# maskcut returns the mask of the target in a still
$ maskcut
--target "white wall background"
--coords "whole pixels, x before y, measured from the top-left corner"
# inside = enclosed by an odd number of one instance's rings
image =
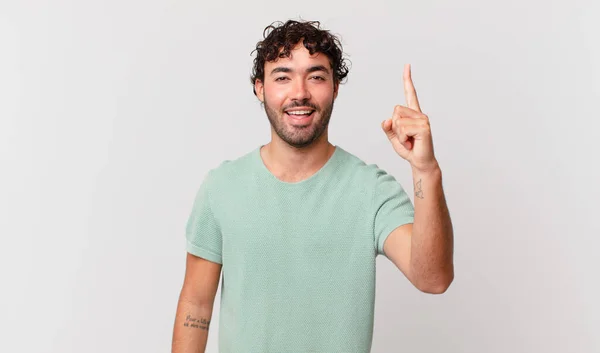
[[[339,36],[353,65],[346,86],[342,86],[330,126],[330,140],[371,163],[378,163],[412,191],[409,165],[395,154],[381,130],[380,122],[391,115],[394,104],[405,104],[401,82],[403,63],[413,63],[413,77],[424,112],[430,116],[436,152],[444,173],[444,184],[455,228],[456,280],[443,296],[426,295],[414,289],[388,259],[379,256],[374,352],[600,352],[599,189],[600,14],[598,1],[367,1],[244,2],[164,1],[0,1],[0,293],[0,352],[169,352],[177,299],[184,275],[185,246],[184,227],[198,186],[205,173],[224,159],[232,159],[269,140],[269,122],[252,93],[249,78],[254,46],[269,23],[290,18],[316,19]],[[213,315],[207,352],[217,352],[218,314]]]

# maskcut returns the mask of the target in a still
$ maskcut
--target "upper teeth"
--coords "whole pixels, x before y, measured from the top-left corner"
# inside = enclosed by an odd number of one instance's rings
[[[313,111],[307,110],[303,111],[288,111],[288,114],[294,115],[298,115],[309,114]]]

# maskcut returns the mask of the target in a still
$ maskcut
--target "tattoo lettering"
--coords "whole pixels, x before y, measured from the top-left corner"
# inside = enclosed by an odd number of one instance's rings
[[[415,195],[415,196],[421,199],[425,198],[424,197],[422,188],[421,179],[417,182],[416,186]]]
[[[199,328],[204,330],[208,330],[209,328],[210,322],[211,321],[204,318],[197,319],[192,317],[188,314],[185,320],[184,325],[186,327]]]

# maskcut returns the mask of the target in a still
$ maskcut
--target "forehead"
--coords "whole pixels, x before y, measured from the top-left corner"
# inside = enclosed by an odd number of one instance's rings
[[[327,55],[317,52],[311,55],[308,50],[299,42],[290,52],[289,57],[278,58],[274,61],[269,61],[265,62],[265,68],[280,66],[284,66],[293,67],[293,66],[300,67],[318,65],[323,65],[328,68],[331,68]],[[282,48],[278,51],[281,52]]]

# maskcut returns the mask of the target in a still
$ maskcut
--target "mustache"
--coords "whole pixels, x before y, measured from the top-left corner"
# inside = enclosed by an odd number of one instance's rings
[[[295,101],[295,102],[291,104],[283,109],[285,112],[285,110],[297,107],[307,107],[311,108],[315,110],[318,110],[318,107],[315,105],[307,101],[303,101],[301,102]]]

